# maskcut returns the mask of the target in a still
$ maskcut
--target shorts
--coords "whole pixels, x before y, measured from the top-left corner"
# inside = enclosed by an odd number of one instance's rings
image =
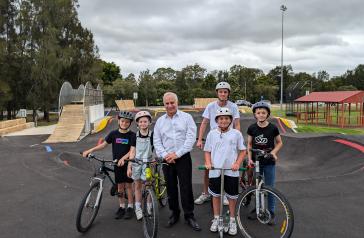
[[[225,175],[224,178],[224,190],[227,198],[233,199],[237,199],[238,198],[239,190],[239,177],[233,177]],[[219,177],[213,178],[209,178],[209,182],[208,191],[213,197],[219,197],[221,196],[220,192],[221,188],[221,176]]]
[[[124,165],[120,167],[118,166],[114,166],[115,183],[133,183],[133,179],[128,177],[127,175],[127,171],[128,163],[125,163]]]
[[[141,166],[141,164],[133,163],[132,166],[132,179],[135,180],[141,180],[145,181],[146,179],[145,171],[146,167],[146,164],[142,164]]]

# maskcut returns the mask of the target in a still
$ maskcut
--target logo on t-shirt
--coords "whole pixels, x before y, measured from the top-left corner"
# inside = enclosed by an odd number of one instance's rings
[[[115,143],[118,144],[128,144],[129,140],[128,139],[120,138],[116,138]]]
[[[268,140],[268,139],[264,137],[263,138],[264,134],[262,134],[260,135],[256,137],[255,136],[255,140],[256,144],[267,144]]]

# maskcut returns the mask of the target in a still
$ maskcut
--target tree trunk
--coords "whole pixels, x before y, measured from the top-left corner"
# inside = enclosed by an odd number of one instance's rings
[[[49,112],[46,108],[44,111],[44,120],[47,120],[45,121],[50,122],[49,113]]]

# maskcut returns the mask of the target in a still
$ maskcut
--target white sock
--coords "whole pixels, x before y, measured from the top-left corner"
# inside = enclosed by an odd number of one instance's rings
[[[128,207],[129,208],[133,208],[133,204],[130,204],[129,202]]]
[[[230,217],[230,222],[235,222],[235,217]]]
[[[215,214],[214,219],[218,219],[219,217],[220,216],[216,215]]]
[[[125,208],[125,204],[123,203],[121,204],[120,205],[121,208]]]
[[[152,207],[152,203],[147,203],[147,207],[150,208]]]
[[[139,202],[135,202],[135,208],[137,209],[141,208],[141,203]]]

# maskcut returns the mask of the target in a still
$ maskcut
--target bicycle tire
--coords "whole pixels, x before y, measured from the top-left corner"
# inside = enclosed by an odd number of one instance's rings
[[[96,203],[97,195],[100,188],[100,182],[96,182],[91,185],[91,186],[88,191],[84,196],[79,206],[77,214],[76,223],[76,227],[79,232],[84,233],[88,231],[97,215],[99,210],[102,198],[102,194],[101,192],[100,198],[98,202],[98,204],[93,204],[92,202]],[[93,210],[92,211],[90,218],[86,221],[85,225],[83,222],[83,215],[86,211],[85,212],[85,208],[89,208]],[[90,197],[88,201],[89,205],[85,203],[90,195]],[[94,195],[96,196],[91,196]]]
[[[159,212],[157,200],[156,196],[153,190],[148,188],[143,191],[142,201],[143,209],[143,229],[144,237],[147,238],[155,238],[158,236],[159,218]],[[151,205],[150,211],[147,205],[148,199]]]
[[[254,215],[255,203],[255,196],[257,188],[252,186],[239,195],[236,208],[236,218],[237,226],[240,232],[244,237],[251,238],[267,237],[276,238],[276,237],[283,238],[288,238],[292,236],[294,225],[294,216],[292,208],[290,204],[283,194],[276,189],[268,186],[263,185],[260,191],[266,194],[271,194],[275,200],[275,225],[270,225],[266,224],[256,218],[252,220],[248,217],[251,215],[255,216]],[[246,198],[250,196],[251,198],[250,204],[246,204]],[[265,199],[269,197],[265,195]]]

